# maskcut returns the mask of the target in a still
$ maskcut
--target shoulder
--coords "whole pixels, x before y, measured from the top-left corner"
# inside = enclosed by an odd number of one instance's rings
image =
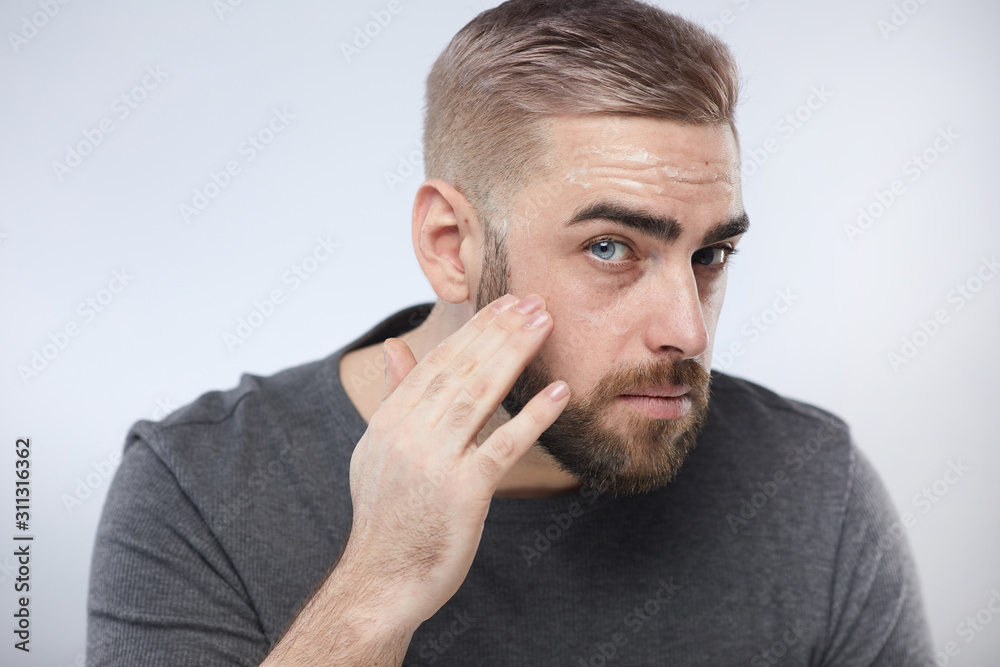
[[[785,470],[790,473],[809,469],[824,476],[836,471],[836,478],[847,483],[853,463],[854,448],[849,427],[844,419],[830,411],[807,402],[784,396],[757,383],[713,370],[707,430],[720,439],[736,446],[731,453],[741,459],[753,470]]]
[[[180,487],[210,521],[224,519],[232,514],[233,507],[240,507],[240,497],[259,496],[261,491],[274,491],[293,477],[306,484],[317,475],[330,475],[331,467],[343,462],[330,457],[338,451],[338,440],[347,440],[342,414],[337,411],[331,385],[337,378],[329,376],[332,356],[265,376],[244,374],[237,386],[226,390],[210,391],[158,422],[140,421],[133,425],[126,439],[124,459],[128,459],[132,448],[143,442],[171,473]]]
[[[748,380],[713,371],[709,412],[704,429],[692,454],[689,480],[692,490],[717,499],[717,511],[723,515],[732,533],[769,543],[809,544],[810,558],[832,559],[851,493],[858,453],[846,422],[830,411],[803,401],[790,398]]]
[[[846,432],[849,426],[843,419],[830,411],[807,402],[787,397],[752,381],[712,369],[711,390],[714,408],[723,411],[727,419],[733,419],[751,421],[766,421],[777,427],[795,428],[810,427],[832,429]]]
[[[326,360],[319,360],[284,370],[269,376],[243,374],[237,386],[224,390],[209,391],[157,422],[139,421],[132,429],[140,435],[148,436],[153,450],[162,455],[175,456],[185,454],[196,455],[211,440],[213,448],[226,447],[242,447],[259,442],[263,433],[280,427],[282,422],[304,418],[319,411],[323,403],[317,395],[322,393],[322,376]],[[226,433],[239,434],[239,438],[217,441],[213,436]]]

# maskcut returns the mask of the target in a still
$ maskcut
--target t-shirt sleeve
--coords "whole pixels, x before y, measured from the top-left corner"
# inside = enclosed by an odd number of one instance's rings
[[[88,665],[115,666],[202,665],[207,666],[258,665],[270,646],[240,577],[196,507],[184,493],[174,475],[145,441],[135,438],[128,441],[121,464],[110,487],[98,529],[91,568],[88,607],[87,656]]]
[[[866,457],[852,444],[850,483],[833,578],[832,602],[826,650],[818,663],[821,667],[884,667],[933,665],[931,642],[916,569],[905,532],[882,482]]]

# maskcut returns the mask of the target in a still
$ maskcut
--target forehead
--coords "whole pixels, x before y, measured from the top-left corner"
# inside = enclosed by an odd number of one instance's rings
[[[552,148],[551,170],[549,176],[559,179],[564,184],[585,189],[608,187],[634,191],[638,194],[656,194],[685,199],[716,199],[738,196],[740,184],[739,159],[736,141],[728,124],[692,125],[662,119],[628,116],[586,115],[582,116],[554,116],[547,120]]]

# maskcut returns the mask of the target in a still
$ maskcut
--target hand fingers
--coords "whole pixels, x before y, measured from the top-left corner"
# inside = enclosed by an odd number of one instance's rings
[[[512,295],[506,295],[489,304],[479,311],[457,331],[433,348],[414,368],[410,369],[393,393],[393,402],[399,402],[409,407],[414,406],[423,399],[428,386],[440,372],[450,364],[455,355],[490,327],[491,323],[499,316],[494,306],[511,305],[517,302],[517,298]]]
[[[532,358],[536,356],[552,328],[552,321],[539,298],[536,310],[525,313],[519,312],[520,304],[500,315],[489,329],[477,338],[455,357],[451,365],[439,374],[427,389],[438,386],[436,395],[426,400],[427,406],[422,412],[424,422],[434,425],[437,440],[463,448],[486,423]],[[539,314],[546,317],[540,321],[535,319]]]
[[[474,451],[473,457],[477,468],[487,484],[491,496],[499,482],[516,462],[526,453],[544,431],[556,420],[568,403],[569,390],[565,382],[556,381],[534,396],[516,416],[495,430],[485,442]],[[563,394],[556,393],[557,398],[552,395],[557,390]]]
[[[392,394],[410,371],[415,367],[417,363],[413,354],[406,342],[401,339],[389,338],[383,342],[383,349],[385,365],[385,386],[382,398],[383,402]]]

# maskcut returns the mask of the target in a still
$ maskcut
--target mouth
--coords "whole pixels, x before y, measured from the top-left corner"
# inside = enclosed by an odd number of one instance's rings
[[[618,399],[626,405],[650,418],[657,419],[678,419],[684,417],[691,409],[691,400],[688,394],[691,388],[682,386],[660,386],[637,390],[628,394],[619,395]]]
[[[690,387],[685,386],[663,385],[636,390],[622,396],[641,396],[661,398],[673,398],[682,396],[690,392]]]

